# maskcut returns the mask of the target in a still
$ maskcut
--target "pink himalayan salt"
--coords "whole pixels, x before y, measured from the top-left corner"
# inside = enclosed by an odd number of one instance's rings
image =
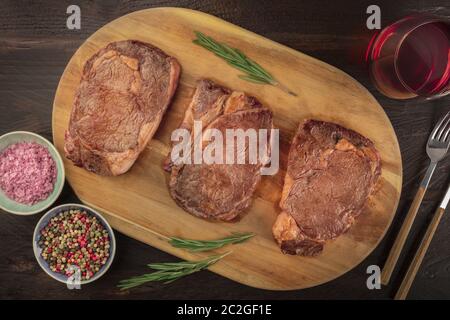
[[[9,198],[15,201],[23,204],[32,205],[46,199],[53,191],[57,175],[57,170],[55,162],[46,147],[34,142],[21,142],[10,145],[0,153],[0,187]]]

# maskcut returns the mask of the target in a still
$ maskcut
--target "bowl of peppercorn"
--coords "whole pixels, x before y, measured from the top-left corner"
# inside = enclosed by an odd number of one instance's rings
[[[51,209],[42,216],[34,230],[33,241],[34,254],[41,268],[50,276],[56,280],[73,286],[86,284],[94,281],[101,277],[109,268],[114,258],[115,252],[115,238],[112,228],[103,216],[94,210],[86,206],[78,204],[64,204]]]

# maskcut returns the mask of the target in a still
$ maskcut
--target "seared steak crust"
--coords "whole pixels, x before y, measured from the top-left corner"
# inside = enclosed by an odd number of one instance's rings
[[[111,43],[96,53],[85,63],[80,84],[76,94],[68,128],[65,137],[65,149],[66,157],[72,160],[75,165],[82,166],[88,170],[101,175],[118,175],[127,172],[153,135],[156,130],[177,86],[180,71],[180,67],[177,61],[159,49],[149,44],[132,40]]]
[[[283,252],[308,256],[317,254],[321,252],[325,241],[333,239],[346,232],[354,222],[355,218],[361,213],[367,201],[381,172],[381,167],[379,154],[370,140],[351,130],[342,127],[336,124],[313,120],[307,120],[299,128],[293,140],[289,154],[287,171],[280,205],[282,212],[278,217],[273,227],[273,233]]]
[[[235,221],[250,206],[253,194],[260,179],[260,169],[262,165],[259,161],[255,164],[204,164],[189,164],[173,165],[169,185],[172,197],[183,209],[196,216],[207,219],[226,221]],[[254,98],[239,92],[232,92],[207,80],[200,80],[181,127],[186,128],[192,128],[193,120],[201,120],[204,130],[212,128],[219,130],[225,138],[225,129],[268,129],[268,136],[272,127],[272,112],[263,106]],[[207,148],[208,142],[203,138],[203,149]]]

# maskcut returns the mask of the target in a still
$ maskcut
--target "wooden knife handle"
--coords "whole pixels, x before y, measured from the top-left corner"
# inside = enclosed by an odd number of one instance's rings
[[[381,275],[381,282],[384,286],[388,284],[399,257],[416,216],[426,190],[423,186],[420,186],[416,194],[409,210],[398,234],[384,266]]]
[[[423,259],[435,233],[443,214],[445,210],[443,208],[439,207],[436,211],[428,228],[413,259],[403,280],[399,288],[395,297],[396,300],[402,300],[406,299],[408,293],[414,279],[419,269]]]

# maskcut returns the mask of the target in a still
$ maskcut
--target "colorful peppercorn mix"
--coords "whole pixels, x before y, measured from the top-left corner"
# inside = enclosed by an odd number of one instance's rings
[[[69,268],[70,265],[79,267],[81,275],[81,280],[88,280],[94,276],[108,260],[110,252],[110,240],[108,232],[99,220],[94,216],[90,215],[85,211],[76,209],[62,212],[50,219],[49,223],[40,231],[40,238],[38,243],[42,251],[41,255],[45,261],[49,264],[50,269],[55,272],[70,276],[74,271]]]

